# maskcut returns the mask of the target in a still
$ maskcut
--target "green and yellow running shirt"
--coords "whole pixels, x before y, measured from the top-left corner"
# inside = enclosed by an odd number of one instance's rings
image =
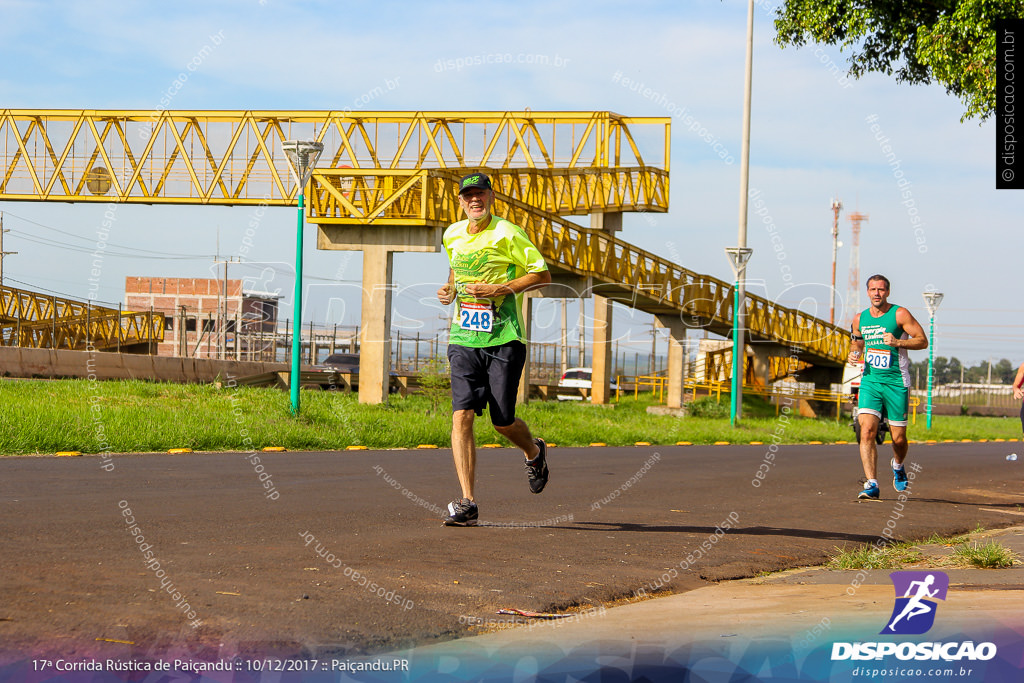
[[[865,362],[863,380],[875,383],[910,387],[909,358],[906,349],[888,346],[882,342],[884,332],[889,332],[899,339],[909,338],[896,320],[896,312],[899,307],[892,304],[888,311],[880,317],[873,317],[868,308],[862,312],[859,319],[860,333],[864,339],[864,358]]]
[[[529,273],[546,271],[547,266],[541,254],[522,228],[508,221],[492,215],[489,225],[477,234],[469,234],[469,219],[453,223],[444,232],[443,243],[454,277],[456,292],[456,305],[450,331],[449,344],[480,348],[500,345],[512,341],[527,342],[522,312],[522,293],[491,299],[478,299],[465,295],[465,286],[472,283],[503,284]]]

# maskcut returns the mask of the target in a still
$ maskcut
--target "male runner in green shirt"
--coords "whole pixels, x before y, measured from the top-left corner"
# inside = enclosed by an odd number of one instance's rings
[[[910,382],[908,350],[922,350],[928,348],[928,340],[921,326],[907,309],[888,302],[890,281],[882,275],[872,275],[867,282],[867,292],[871,306],[853,320],[851,349],[847,362],[854,363],[864,357],[864,371],[859,392],[857,418],[860,428],[859,450],[866,479],[865,487],[857,497],[862,500],[880,500],[877,478],[877,447],[875,439],[883,410],[889,423],[894,455],[892,463],[894,488],[898,491],[906,490],[908,480],[903,465],[909,446],[906,435]]]
[[[515,416],[515,405],[526,356],[527,331],[522,312],[523,292],[545,286],[552,279],[542,256],[523,229],[490,213],[495,198],[489,177],[481,172],[464,176],[459,183],[459,203],[469,219],[456,222],[444,230],[443,243],[451,267],[448,282],[436,292],[442,304],[457,303],[450,331],[448,353],[451,372],[453,418],[452,445],[455,465],[463,497],[448,504],[447,526],[474,526],[479,518],[474,495],[476,452],[473,428],[474,417],[488,407],[494,428],[523,451],[531,492],[540,494],[548,480],[545,441],[534,438],[525,422]]]

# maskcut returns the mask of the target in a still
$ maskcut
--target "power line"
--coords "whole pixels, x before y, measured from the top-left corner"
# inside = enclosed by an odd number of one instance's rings
[[[64,244],[55,241],[28,235],[16,230],[9,231],[19,235],[21,239],[49,247],[87,254],[95,254],[98,250],[104,257],[145,259],[154,260],[207,260],[213,255],[181,255],[177,256],[169,255],[160,256],[141,254],[122,253],[105,249],[101,249]]]
[[[6,278],[6,281],[18,283],[28,290],[34,292],[42,292],[61,297],[66,299],[78,301],[87,301],[84,298],[68,294],[29,283],[12,278]],[[112,307],[118,306],[120,302],[106,302],[95,299],[89,299],[88,302],[99,305],[106,305]]]
[[[42,223],[19,215],[8,212],[5,214],[18,219],[61,234],[67,234],[68,237],[91,243],[94,241],[90,238],[84,238],[78,234]],[[138,247],[130,247],[127,245],[122,245],[112,242],[107,242],[108,245],[122,249],[127,249],[131,251],[137,251],[155,254],[185,257],[191,254],[169,254],[164,250],[145,249]],[[10,230],[19,234],[28,234],[19,230]],[[31,236],[37,238],[39,236]],[[38,238],[44,240],[46,238]]]

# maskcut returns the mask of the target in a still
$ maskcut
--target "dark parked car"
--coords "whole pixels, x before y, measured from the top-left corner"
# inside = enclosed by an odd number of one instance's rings
[[[358,353],[336,353],[330,355],[317,367],[330,370],[334,370],[341,373],[350,373],[355,376],[352,380],[353,387],[358,387],[358,378],[360,357]],[[396,371],[390,371],[389,393],[397,393],[399,390],[399,384]]]
[[[336,353],[328,356],[321,365],[330,369],[337,370],[338,372],[351,373],[359,373],[359,354],[351,353]]]

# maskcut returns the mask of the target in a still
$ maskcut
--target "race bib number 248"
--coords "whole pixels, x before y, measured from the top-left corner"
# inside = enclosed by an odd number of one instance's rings
[[[459,322],[460,326],[465,330],[481,332],[491,332],[493,327],[493,310],[491,306],[487,304],[481,304],[466,302],[460,303]]]

